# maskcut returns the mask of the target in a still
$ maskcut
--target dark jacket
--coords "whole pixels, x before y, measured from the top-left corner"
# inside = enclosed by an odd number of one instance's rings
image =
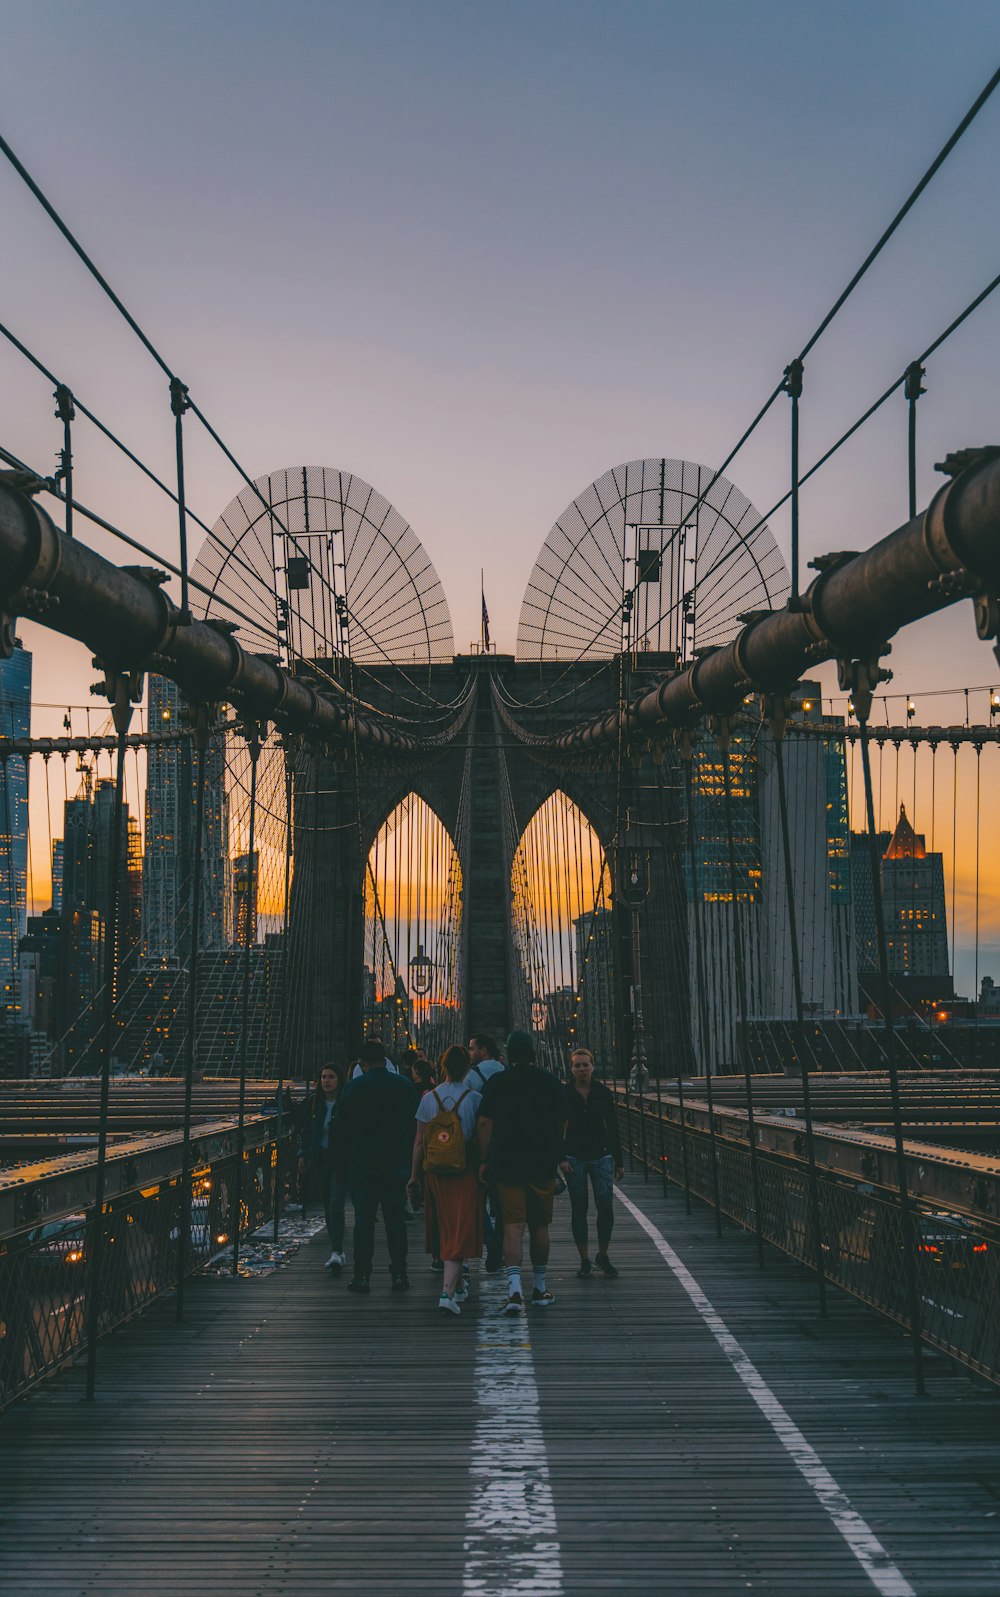
[[[611,1154],[616,1168],[621,1168],[623,1161],[615,1096],[602,1082],[592,1079],[588,1095],[585,1099],[572,1084],[566,1086],[567,1126],[565,1144],[567,1155],[582,1160],[591,1161]]]
[[[298,1151],[299,1157],[304,1159],[311,1171],[315,1171],[325,1160],[333,1157],[336,1144],[336,1122],[341,1098],[346,1088],[341,1091],[335,1105],[331,1123],[327,1150],[322,1149],[321,1144],[326,1117],[327,1103],[324,1094],[313,1095],[305,1104]]]
[[[352,1179],[361,1176],[400,1176],[405,1180],[410,1170],[419,1096],[411,1081],[377,1066],[348,1084],[340,1096],[335,1122],[335,1161],[338,1175]]]

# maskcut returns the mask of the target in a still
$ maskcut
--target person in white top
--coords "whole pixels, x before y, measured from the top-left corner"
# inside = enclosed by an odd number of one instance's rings
[[[504,1070],[504,1066],[496,1056],[499,1051],[494,1036],[484,1033],[473,1033],[468,1044],[471,1065],[470,1078],[481,1092],[490,1077]],[[491,1190],[484,1195],[484,1238],[486,1250],[485,1271],[489,1274],[495,1274],[501,1269],[503,1261],[502,1230],[497,1222],[497,1203],[495,1191]]]
[[[445,1079],[421,1098],[417,1111],[411,1175],[407,1190],[412,1202],[424,1186],[426,1225],[425,1235],[427,1251],[445,1261],[439,1309],[458,1316],[469,1292],[462,1273],[465,1260],[480,1257],[482,1250],[483,1206],[476,1159],[472,1151],[481,1096],[470,1073],[468,1052],[460,1046],[451,1046],[441,1058]],[[426,1167],[425,1136],[428,1126],[446,1111],[453,1111],[460,1123],[465,1143],[464,1168],[441,1171]]]

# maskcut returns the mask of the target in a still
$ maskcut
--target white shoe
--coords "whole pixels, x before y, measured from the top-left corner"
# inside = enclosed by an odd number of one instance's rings
[[[455,1290],[454,1297],[454,1301],[459,1304],[464,1304],[469,1298],[468,1284],[464,1284]]]
[[[456,1295],[450,1298],[446,1293],[442,1293],[439,1298],[438,1305],[439,1310],[458,1316],[462,1313]]]
[[[323,1268],[338,1272],[346,1263],[346,1254],[340,1252],[332,1251]]]

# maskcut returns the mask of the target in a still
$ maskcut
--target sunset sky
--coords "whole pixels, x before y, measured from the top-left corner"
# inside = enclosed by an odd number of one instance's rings
[[[218,0],[140,8],[126,0],[8,3],[0,16],[1,129],[252,475],[304,462],[353,470],[380,489],[414,527],[442,576],[460,649],[478,635],[481,566],[496,641],[512,650],[523,588],[548,527],[587,484],[616,462],[661,453],[715,465],[729,449],[985,82],[1000,54],[1000,12],[993,0],[802,6],[801,0],[510,4]],[[1000,131],[1000,93],[993,98],[807,363],[802,411],[802,465],[820,453],[997,272],[1000,218],[994,202]],[[167,479],[172,475],[172,429],[164,379],[9,168],[0,162],[0,318]],[[906,518],[906,407],[899,397],[803,491],[802,563],[827,550],[864,547]],[[949,449],[1000,440],[996,387],[1000,293],[932,360],[918,412],[921,505],[940,482],[932,467]],[[963,606],[895,643],[891,692],[913,693],[921,720],[962,719],[965,701],[920,696],[1000,681],[1000,669]],[[176,553],[176,514],[80,422],[76,427],[78,496],[158,550]],[[47,472],[59,442],[49,386],[6,346],[0,347],[0,443]],[[780,405],[726,474],[764,511],[788,485],[788,405]],[[39,702],[92,706],[88,654],[25,625]],[[241,486],[231,466],[188,426],[189,499],[210,523]],[[59,731],[64,710],[38,710],[36,731]],[[86,538],[121,562],[134,557],[89,530]],[[972,697],[973,719],[986,719],[984,690]],[[773,527],[787,556],[787,513]],[[997,891],[991,858],[981,886]]]

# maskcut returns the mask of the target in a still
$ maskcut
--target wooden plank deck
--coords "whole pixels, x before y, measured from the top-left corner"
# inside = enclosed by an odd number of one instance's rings
[[[565,1199],[559,1200],[551,1274],[557,1305],[514,1324],[495,1317],[501,1282],[479,1281],[482,1297],[457,1321],[436,1313],[437,1284],[411,1227],[411,1293],[390,1297],[384,1270],[360,1301],[323,1273],[324,1238],[319,1235],[274,1276],[242,1281],[203,1277],[189,1287],[186,1323],[178,1329],[167,1301],[101,1346],[99,1402],[83,1403],[81,1371],[72,1371],[0,1420],[0,1578],[5,1597],[303,1597],[339,1593],[574,1597],[602,1593],[859,1597],[877,1590],[653,1241],[619,1204],[614,1252],[621,1280],[577,1282]],[[760,1274],[751,1237],[729,1229],[717,1243],[710,1214],[631,1176],[624,1190],[667,1239],[799,1431],[877,1538],[906,1586],[923,1597],[995,1597],[1000,1590],[1000,1395],[929,1356],[929,1396],[913,1397],[909,1348],[901,1333],[835,1292],[825,1322],[803,1270],[773,1254]],[[491,1490],[524,1460],[525,1481],[501,1487],[500,1514]],[[517,1535],[518,1502],[536,1529]],[[509,1400],[520,1405],[509,1427],[502,1420]],[[522,1400],[532,1372],[538,1399]]]

